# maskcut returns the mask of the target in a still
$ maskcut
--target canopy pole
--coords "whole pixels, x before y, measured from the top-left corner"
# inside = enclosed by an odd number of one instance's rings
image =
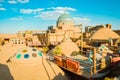
[[[96,48],[93,48],[93,53],[94,51],[93,56],[93,72],[95,75],[96,71]]]

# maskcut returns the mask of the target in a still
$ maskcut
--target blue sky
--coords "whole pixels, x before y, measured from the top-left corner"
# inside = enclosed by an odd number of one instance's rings
[[[0,0],[0,33],[17,33],[17,31],[22,30],[45,30],[51,25],[56,25],[57,18],[62,14],[64,13],[68,13],[69,14],[73,17],[75,24],[83,24],[83,27],[88,26],[92,26],[104,24],[104,25],[108,23],[112,24],[112,29],[117,30],[115,29],[119,29],[120,31],[120,4],[120,0]]]

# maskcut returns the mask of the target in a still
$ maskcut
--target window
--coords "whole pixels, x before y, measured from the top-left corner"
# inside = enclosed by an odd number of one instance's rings
[[[54,29],[50,31],[52,32],[50,33],[55,33],[55,29]]]
[[[120,47],[120,43],[118,43],[119,48]]]
[[[17,42],[14,43],[17,44]]]
[[[58,29],[62,29],[62,26],[59,26]]]

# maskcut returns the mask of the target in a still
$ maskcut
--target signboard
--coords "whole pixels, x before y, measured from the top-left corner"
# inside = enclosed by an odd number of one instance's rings
[[[75,72],[79,72],[80,68],[79,70],[79,62],[68,58],[66,60],[67,69],[69,69],[71,71]]]
[[[63,66],[62,57],[58,56],[54,56],[55,62],[58,66]]]

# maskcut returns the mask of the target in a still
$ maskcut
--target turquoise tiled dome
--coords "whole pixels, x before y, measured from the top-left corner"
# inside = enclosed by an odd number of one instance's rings
[[[58,22],[73,22],[73,19],[69,14],[65,13],[63,14],[58,18]]]

